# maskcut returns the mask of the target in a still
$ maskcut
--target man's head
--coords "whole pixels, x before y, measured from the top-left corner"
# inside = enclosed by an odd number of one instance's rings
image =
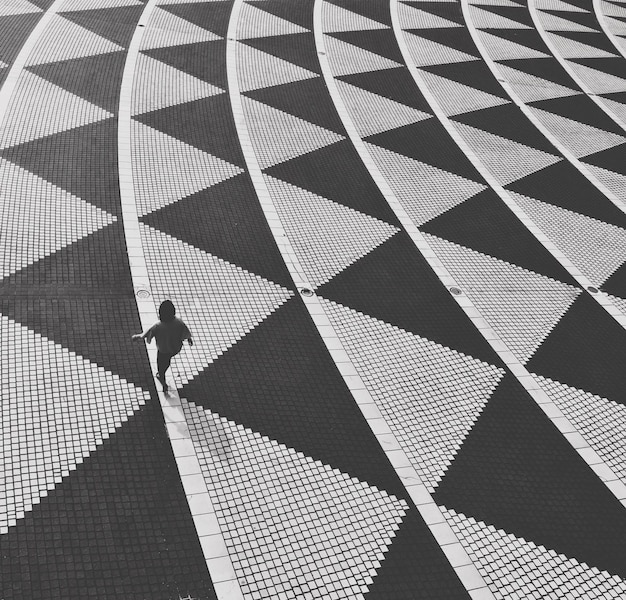
[[[174,304],[170,300],[166,300],[162,302],[159,308],[159,319],[163,322],[167,322],[171,321],[175,318],[176,310]]]

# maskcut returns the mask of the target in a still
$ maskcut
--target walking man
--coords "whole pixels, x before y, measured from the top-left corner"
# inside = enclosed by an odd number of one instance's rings
[[[166,372],[170,366],[171,359],[180,352],[184,340],[187,339],[190,346],[194,344],[190,332],[184,321],[176,317],[176,310],[174,305],[170,300],[166,300],[159,306],[159,320],[144,333],[136,334],[131,337],[134,342],[144,338],[148,344],[155,338],[157,347],[157,372],[156,377],[163,387],[163,391],[167,394]]]

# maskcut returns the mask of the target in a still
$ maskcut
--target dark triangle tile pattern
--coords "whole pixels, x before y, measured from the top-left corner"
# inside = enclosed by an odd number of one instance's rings
[[[626,215],[611,202],[576,169],[568,161],[560,161],[541,170],[530,174],[506,186],[510,190],[529,197],[621,227],[626,229]]]
[[[612,54],[617,55],[616,49],[609,41],[607,37],[603,34],[584,31],[559,31],[557,35],[587,45]],[[591,59],[595,62],[596,59]]]
[[[481,28],[480,30],[509,41],[525,46],[530,49],[545,53],[549,55],[552,53],[535,29],[513,29],[491,28]]]
[[[446,560],[416,509],[412,507],[405,516],[372,583],[364,596],[365,600],[413,600],[417,599],[444,600],[469,599],[468,593],[453,573],[446,573]]]
[[[293,288],[293,283],[276,245],[257,198],[248,174],[243,173],[147,215],[140,220],[146,224],[202,250],[288,288]]]
[[[420,230],[494,257],[574,286],[579,285],[565,269],[550,253],[521,223],[493,190],[489,189],[483,191],[420,227]]]
[[[134,119],[208,153],[238,166],[246,166],[241,150],[232,114],[232,110],[228,94],[219,94],[210,97],[138,115]]]
[[[60,286],[58,291],[50,290],[47,298],[45,293],[38,297],[31,293],[29,297],[19,296],[4,296],[0,301],[0,313],[10,318],[111,372],[144,389],[150,389],[154,384],[144,345],[132,343],[130,336],[141,330],[136,301],[131,292],[123,295],[100,298],[73,296]]]
[[[210,2],[183,4],[167,4],[167,2],[161,4],[161,8],[185,20],[190,22],[223,38],[227,35],[228,26],[232,5],[232,1],[222,1],[218,2]]]
[[[117,142],[117,118],[110,118],[105,120],[42,138],[0,151],[0,156],[14,163],[88,202],[114,215],[121,216],[119,190]]]
[[[522,25],[530,27],[534,29],[535,27],[534,23],[527,9],[523,7],[505,6],[487,5],[478,3],[471,6],[473,6],[519,23]]]
[[[46,10],[53,4],[54,0],[29,0],[31,4],[33,4],[38,7],[44,10]]]
[[[466,156],[451,139],[442,125],[434,119],[430,119],[371,136],[367,137],[366,141],[385,148],[397,153],[420,161],[480,183],[484,183],[484,180]]]
[[[626,104],[626,92],[615,92],[611,93],[601,94],[599,95],[603,97],[623,104]]]
[[[405,233],[399,232],[317,290],[318,295],[463,353],[499,366],[501,361],[450,295]]]
[[[579,296],[534,355],[526,365],[528,370],[543,376],[626,405],[624,394],[626,387],[626,331],[605,311],[586,294]]]
[[[583,157],[585,158],[581,159],[586,163],[590,164],[619,173],[626,176],[626,164],[625,157],[626,143]]]
[[[291,22],[309,30],[313,30],[313,0],[301,0],[296,3],[290,0],[263,0],[259,2],[250,2],[255,6],[260,9],[273,15]]]
[[[559,62],[550,56],[545,58],[521,59],[513,59],[497,61],[499,63],[504,65],[531,75],[551,81],[557,84],[578,91],[582,91],[574,81],[563,69]]]
[[[379,29],[377,30],[351,31],[332,33],[331,36],[335,38],[363,49],[402,64],[405,62],[399,48],[393,30],[389,29]]]
[[[480,54],[475,45],[467,29],[465,28],[452,27],[448,28],[418,29],[407,29],[403,30],[429,40],[449,47],[464,53],[480,58]]]
[[[560,0],[563,2],[572,6],[576,8],[582,9],[589,12],[593,9],[592,8],[588,0]]]
[[[507,104],[456,115],[450,119],[516,142],[547,153],[560,156],[558,151],[533,125],[515,104]]]
[[[626,263],[624,263],[606,280],[602,286],[602,290],[612,295],[623,298],[626,298]]]
[[[582,94],[572,96],[538,101],[530,103],[531,106],[607,131],[620,135],[624,135],[624,130],[621,128],[609,117],[586,95]]]
[[[392,26],[391,17],[388,4],[379,2],[376,0],[330,0],[330,3],[360,15],[391,27]]]
[[[5,278],[0,280],[0,296],[61,297],[133,297],[134,293],[130,273],[122,224],[118,221],[75,242]]]
[[[143,51],[142,53],[191,75],[224,89],[228,88],[226,73],[224,66],[226,55],[226,40],[215,40],[215,41],[195,43],[163,48],[152,49]]]
[[[417,87],[413,78],[405,67],[399,67],[390,69],[354,74],[338,77],[337,79],[384,97],[428,113],[433,113],[430,106]]]
[[[509,100],[508,96],[497,82],[486,64],[482,61],[477,60],[460,63],[453,63],[420,67],[421,69],[442,77],[446,78],[493,95],[502,99]]]
[[[444,3],[428,1],[406,1],[405,4],[439,17],[455,22],[461,25],[465,25],[463,14],[459,3],[447,2]]]
[[[224,417],[321,462],[404,499],[406,492],[347,388],[300,299],[294,298],[283,305],[180,390],[180,395]]]
[[[0,31],[2,31],[0,38],[0,60],[10,65],[18,54],[29,35],[41,17],[41,13],[31,14],[0,16]]]
[[[590,58],[570,59],[572,62],[595,69],[607,74],[617,77],[622,78],[626,80],[626,66],[622,57],[605,57],[603,58]]]
[[[117,113],[122,75],[126,59],[125,52],[116,52],[34,66],[27,69],[32,72],[84,99],[113,113]]]
[[[125,48],[129,45],[136,28],[136,25],[144,9],[143,5],[123,7],[65,12],[61,13],[63,17]]]
[[[287,61],[315,73],[321,74],[319,63],[317,56],[317,50],[313,33],[306,33],[302,33],[278,36],[273,36],[242,40],[242,43]]]
[[[3,559],[0,564],[0,597],[7,598],[146,598],[161,600],[190,596],[199,600],[217,600],[186,500],[165,428],[159,404],[155,395],[153,400],[143,407],[56,487],[2,538]]]
[[[600,31],[600,28],[596,19],[595,16],[588,12],[584,13],[580,12],[546,9],[540,9],[540,11],[569,21],[595,30]]]
[[[347,134],[339,117],[322,78],[318,77],[246,92],[245,95],[249,97],[324,128],[346,136]]]
[[[342,140],[338,142],[269,168],[263,171],[267,174],[344,205],[397,226],[399,225],[396,217],[360,159],[360,157],[349,140]],[[349,173],[349,182],[345,181]],[[320,177],[320,173],[324,173],[324,177]]]
[[[435,501],[440,505],[486,523],[504,531],[622,577],[626,577],[626,567],[622,558],[626,553],[626,514],[621,505],[554,426],[512,375],[508,375],[501,382],[468,435],[434,494]]]

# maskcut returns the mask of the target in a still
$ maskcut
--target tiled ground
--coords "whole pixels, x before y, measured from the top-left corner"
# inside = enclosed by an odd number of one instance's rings
[[[626,1],[601,0],[0,0],[0,438],[0,599],[288,600],[626,599]],[[131,335],[155,322],[158,304],[172,298],[196,341],[173,360],[167,395],[154,380],[156,349],[131,342]]]

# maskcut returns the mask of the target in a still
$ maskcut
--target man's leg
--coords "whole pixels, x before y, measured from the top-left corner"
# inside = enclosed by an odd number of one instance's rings
[[[157,377],[163,387],[164,391],[167,391],[168,388],[165,377],[166,372],[170,366],[172,356],[162,353],[159,350],[157,353],[157,368],[158,370]]]

